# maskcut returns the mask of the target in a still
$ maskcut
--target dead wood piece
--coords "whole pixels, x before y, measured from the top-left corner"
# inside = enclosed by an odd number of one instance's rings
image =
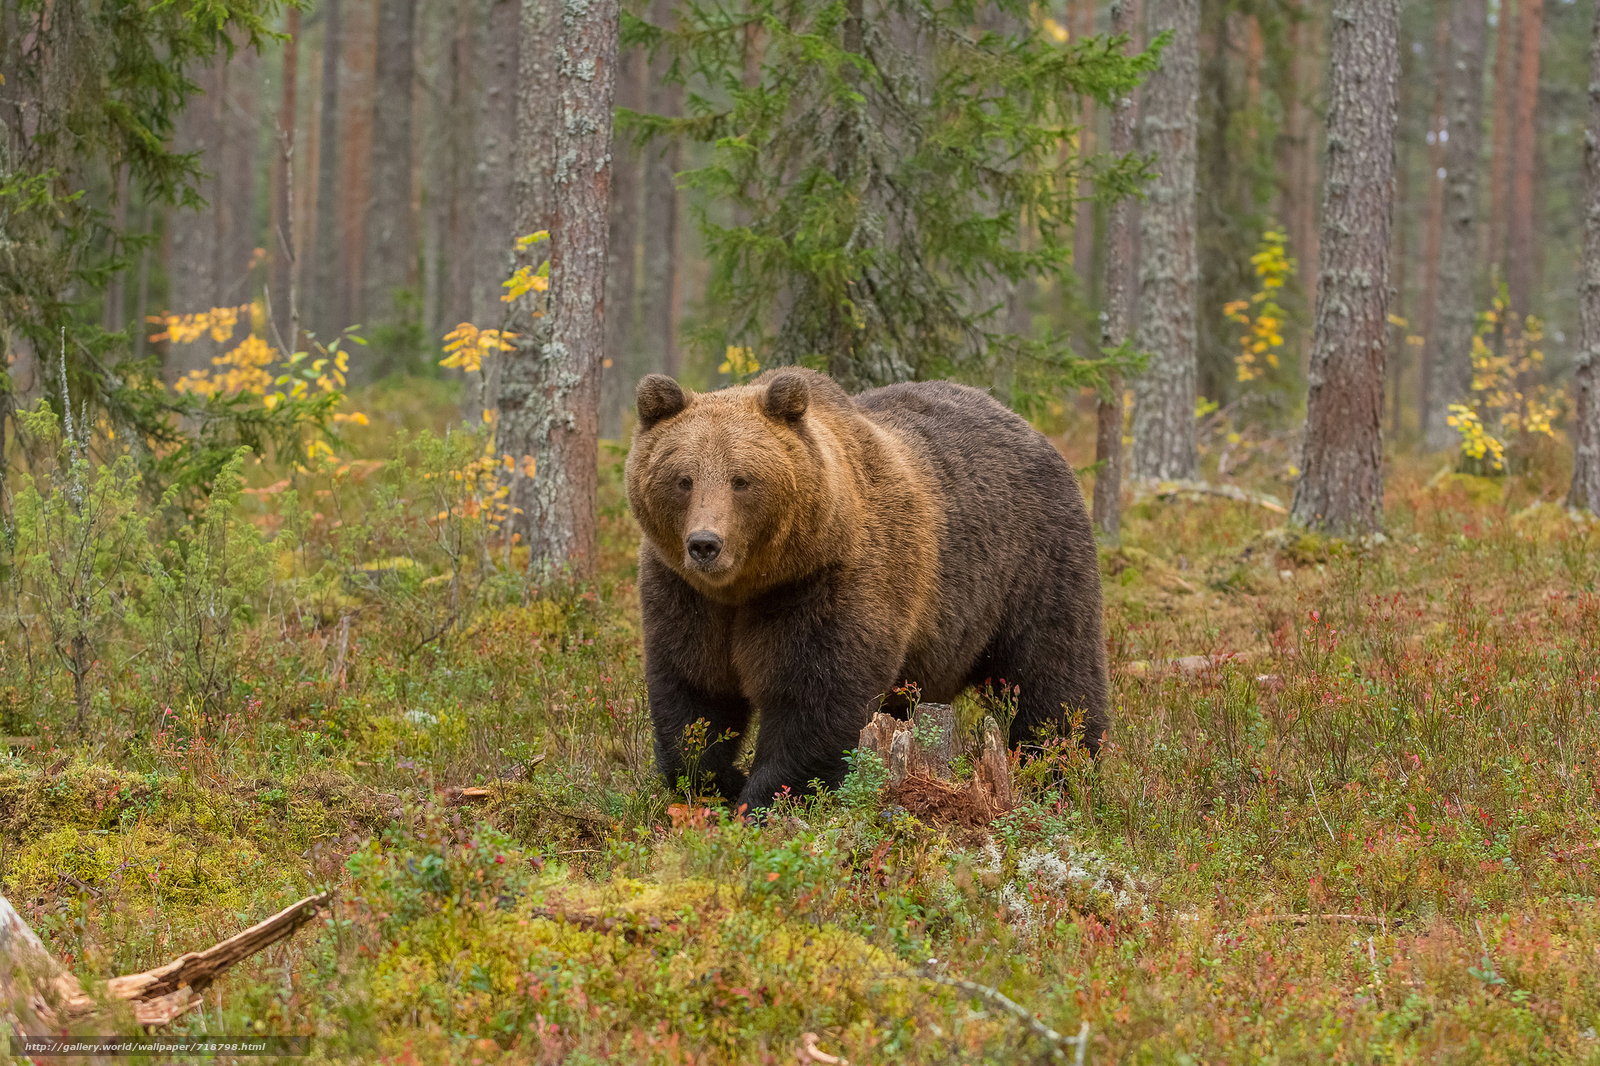
[[[804,1066],[811,1064],[824,1064],[824,1066],[850,1066],[849,1061],[841,1056],[832,1055],[822,1051],[817,1045],[818,1036],[814,1033],[808,1032],[802,1034],[802,1043],[796,1054],[797,1061]]]
[[[94,1009],[95,1001],[84,992],[74,975],[61,966],[30,927],[4,897],[0,895],[0,1018],[15,1009],[20,1010],[14,1021],[23,1035],[42,1036],[60,1027],[62,1019],[81,1016]]]
[[[1567,849],[1552,852],[1552,858],[1558,861],[1562,861],[1600,851],[1600,840],[1591,843]]]
[[[974,827],[988,824],[995,816],[1016,806],[1015,786],[1012,782],[1010,748],[993,718],[985,717],[974,779],[965,783],[955,782],[951,764],[959,752],[953,707],[942,704],[920,704],[917,709],[917,725],[880,712],[874,715],[860,733],[858,748],[875,752],[883,761],[887,772],[885,785],[890,796],[910,813],[922,818]],[[918,740],[919,727],[924,740]],[[937,728],[926,728],[929,721]]]
[[[899,785],[890,791],[892,801],[923,822],[959,825],[968,828],[980,828],[989,824],[997,813],[991,805],[988,793],[974,780],[958,785],[919,773],[907,776]]]
[[[1250,491],[1234,485],[1216,484],[1196,480],[1181,479],[1146,483],[1135,487],[1133,502],[1137,503],[1153,497],[1162,500],[1173,498],[1219,497],[1257,506],[1277,514],[1288,514],[1288,509],[1280,499],[1269,494]]]
[[[1380,926],[1401,924],[1399,920],[1387,919],[1383,916],[1358,914],[1333,914],[1290,913],[1286,914],[1257,915],[1244,918],[1245,926],[1262,926],[1276,924],[1290,924],[1302,926],[1318,922],[1373,925]],[[1176,920],[1186,922],[1197,922],[1201,920],[1199,914],[1179,914]]]
[[[447,805],[459,805],[469,803],[479,803],[486,802],[492,795],[491,789],[484,787],[463,787],[447,789],[445,795],[445,801]]]
[[[106,991],[114,998],[130,1001],[135,1018],[143,1026],[162,1027],[201,1004],[201,992],[236,963],[293,934],[331,900],[331,893],[326,892],[307,898],[204,952],[188,953],[157,969],[110,979]],[[65,1020],[85,1017],[95,1012],[100,1004],[84,992],[74,975],[62,967],[5,898],[0,896],[0,1018],[21,1007],[21,1014],[10,1016],[23,1035],[42,1036],[58,1031]]]
[[[333,894],[326,891],[300,901],[244,931],[202,952],[190,952],[162,966],[145,972],[117,977],[108,981],[107,990],[114,997],[127,1000],[150,1001],[177,992],[186,986],[195,992],[202,991],[235,964],[277,942],[287,938],[313,919],[319,910],[330,903]]]
[[[640,918],[632,916],[607,916],[567,911],[563,908],[534,908],[530,916],[605,934],[618,932],[630,943],[642,943],[647,935],[659,932],[663,929],[663,923],[655,916]]]
[[[1010,749],[994,718],[986,716],[983,723],[983,746],[978,765],[978,780],[988,794],[991,805],[997,812],[1009,811],[1016,806],[1016,797],[1011,774]]]

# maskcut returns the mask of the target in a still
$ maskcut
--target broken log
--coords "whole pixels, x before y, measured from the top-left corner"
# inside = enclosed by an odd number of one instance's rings
[[[113,978],[106,984],[109,996],[129,1002],[137,1021],[144,1026],[164,1026],[201,1003],[200,994],[235,964],[294,934],[332,901],[331,891],[303,899],[242,932],[201,952],[189,952],[153,970]],[[84,992],[75,977],[59,964],[6,900],[0,896],[0,1009],[25,1009],[14,1021],[25,1035],[44,1036],[58,1030],[65,1021],[93,1013],[99,1004]],[[43,976],[25,984],[22,978],[30,973]]]

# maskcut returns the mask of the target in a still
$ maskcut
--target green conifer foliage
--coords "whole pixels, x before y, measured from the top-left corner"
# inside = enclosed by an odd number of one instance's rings
[[[688,87],[684,118],[624,115],[642,134],[674,134],[711,146],[704,164],[679,176],[682,184],[727,210],[700,210],[699,223],[712,265],[709,318],[696,339],[718,355],[724,346],[750,349],[761,365],[801,363],[826,370],[849,389],[941,375],[985,381],[998,360],[1013,360],[1019,371],[1019,399],[1031,384],[1093,380],[1102,361],[1075,357],[1064,336],[1010,333],[1000,289],[1034,280],[1037,293],[1061,292],[1068,280],[1079,177],[1092,177],[1097,197],[1128,196],[1143,179],[1148,159],[1083,155],[1076,150],[1074,118],[1084,97],[1106,102],[1139,84],[1165,40],[1138,56],[1124,56],[1120,42],[1094,38],[1062,41],[1038,28],[1028,4],[1010,0],[982,6],[962,0],[686,0],[670,30],[628,18],[624,35],[674,55],[673,75]]]

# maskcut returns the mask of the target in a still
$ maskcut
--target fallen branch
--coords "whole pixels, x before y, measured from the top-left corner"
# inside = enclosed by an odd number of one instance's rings
[[[802,1035],[802,1043],[797,1052],[797,1061],[804,1066],[808,1064],[823,1064],[823,1066],[850,1066],[848,1059],[823,1052],[817,1046],[818,1034],[807,1032]]]
[[[202,952],[189,952],[153,970],[112,978],[106,985],[110,997],[130,1002],[136,1021],[145,1026],[163,1026],[200,1004],[200,993],[238,962],[294,934],[332,900],[330,891],[304,899],[254,926]],[[16,1024],[27,1035],[43,1036],[59,1029],[63,1021],[93,1014],[100,1005],[83,991],[77,979],[59,964],[4,897],[0,897],[0,960],[12,960],[12,968],[0,967],[0,1009],[21,1003],[28,1011]],[[31,982],[25,995],[17,972],[31,971],[43,980]]]
[[[1260,915],[1248,917],[1243,921],[1246,926],[1261,926],[1284,923],[1303,926],[1316,922],[1325,922],[1370,925],[1385,927],[1391,922],[1385,916],[1358,914],[1334,914],[1291,913],[1287,914]],[[1197,914],[1181,914],[1176,916],[1177,920],[1183,922],[1197,922],[1201,920],[1201,916]],[[1398,925],[1399,921],[1391,923]]]
[[[300,901],[242,932],[202,952],[190,952],[156,969],[111,979],[106,986],[110,996],[135,1002],[135,1012],[142,1024],[163,1024],[199,1003],[199,994],[236,963],[292,935],[315,917],[318,910],[331,902],[331,892],[324,892]],[[159,1020],[147,1021],[143,1014]]]
[[[1261,507],[1276,514],[1287,514],[1287,508],[1280,499],[1272,495],[1244,489],[1234,485],[1216,485],[1203,481],[1183,479],[1149,482],[1134,487],[1134,504],[1150,498],[1163,499],[1178,497],[1213,496]]]
[[[579,912],[569,912],[564,909],[542,907],[531,910],[530,916],[605,934],[618,932],[630,943],[641,943],[647,934],[659,933],[663,927],[659,917],[649,916],[642,919],[631,916],[602,916]]]
[[[936,983],[955,988],[982,999],[1011,1015],[1052,1048],[1052,1053],[1058,1058],[1065,1059],[1067,1045],[1076,1045],[1075,1063],[1080,1066],[1084,1063],[1090,1023],[1083,1022],[1076,1037],[1066,1037],[1044,1023],[1033,1014],[997,989],[966,980],[949,977],[924,968],[917,976]]]

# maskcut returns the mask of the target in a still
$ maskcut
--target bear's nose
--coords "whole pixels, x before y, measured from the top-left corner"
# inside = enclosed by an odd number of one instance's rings
[[[696,564],[703,566],[710,564],[719,556],[723,546],[722,538],[713,532],[706,530],[700,530],[690,534],[687,540],[687,550]]]

